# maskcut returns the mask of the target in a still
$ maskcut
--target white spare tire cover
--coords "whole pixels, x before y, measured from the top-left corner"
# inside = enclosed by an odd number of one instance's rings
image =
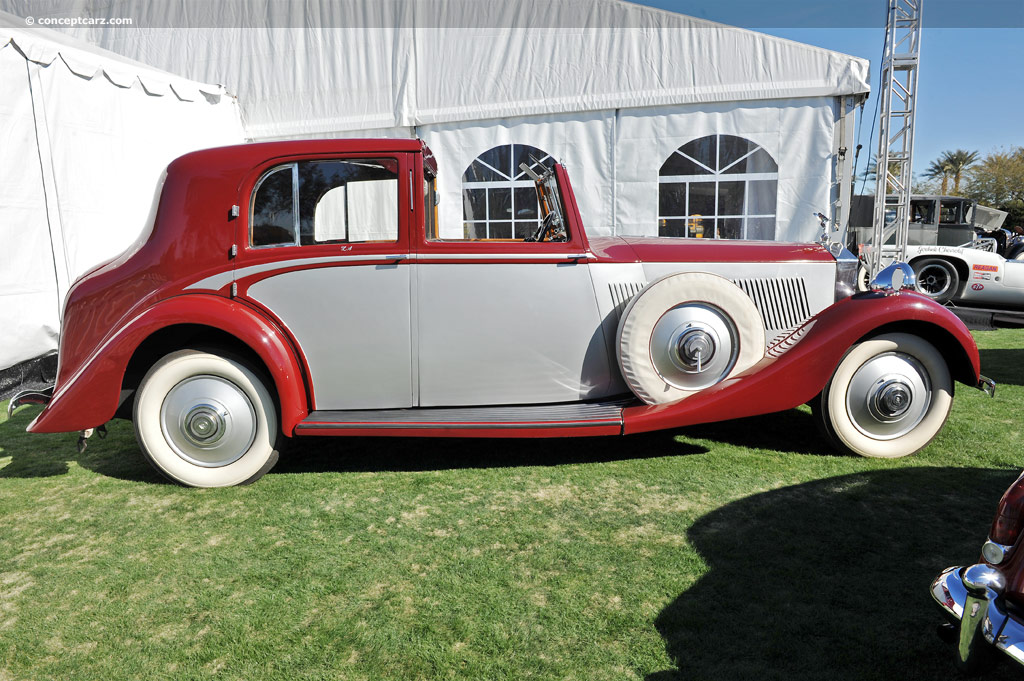
[[[727,279],[710,273],[680,273],[665,276],[649,284],[629,302],[622,314],[618,330],[618,360],[623,377],[632,391],[647,404],[660,404],[677,401],[749,368],[762,359],[765,348],[765,331],[759,311],[744,291]]]

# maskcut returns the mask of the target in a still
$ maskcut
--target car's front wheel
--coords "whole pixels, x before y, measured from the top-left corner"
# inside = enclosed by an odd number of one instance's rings
[[[278,420],[274,401],[263,379],[245,363],[232,357],[195,350],[182,350],[165,356],[148,371],[136,392],[134,408],[134,422],[137,439],[146,458],[166,477],[184,485],[198,487],[219,487],[250,483],[265,474],[277,461]]]
[[[950,301],[958,292],[960,285],[960,278],[955,266],[947,260],[939,258],[928,258],[916,261],[912,264],[916,280],[915,287],[917,291],[931,298],[941,305]]]
[[[904,333],[889,333],[858,343],[846,354],[814,408],[828,436],[839,449],[867,457],[896,458],[915,453],[927,445],[945,424],[952,403],[953,385],[946,361],[936,348],[918,336]]]

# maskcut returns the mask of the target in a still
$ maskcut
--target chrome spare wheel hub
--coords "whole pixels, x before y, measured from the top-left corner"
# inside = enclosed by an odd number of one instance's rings
[[[170,390],[162,403],[160,416],[161,428],[167,442],[180,457],[196,465],[207,467],[225,466],[238,460],[249,448],[255,439],[257,424],[256,412],[247,395],[233,382],[219,376],[203,375],[183,380]]]
[[[665,382],[674,387],[685,390],[698,390],[712,385],[723,379],[734,366],[738,353],[737,331],[729,318],[718,308],[706,303],[687,303],[675,307],[666,312],[656,324],[652,332],[650,349],[652,362],[656,370]]]
[[[873,357],[860,367],[851,380],[846,400],[848,414],[855,427],[868,437],[880,440],[894,439],[909,432],[920,423],[927,413],[931,400],[930,384],[927,371],[916,359],[904,353],[892,352]]]

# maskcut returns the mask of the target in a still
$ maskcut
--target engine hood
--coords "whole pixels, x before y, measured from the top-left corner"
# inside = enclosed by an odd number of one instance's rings
[[[640,262],[738,262],[765,263],[788,262],[835,262],[833,256],[819,244],[777,242],[773,241],[740,241],[681,238],[633,237],[619,237],[633,252]]]

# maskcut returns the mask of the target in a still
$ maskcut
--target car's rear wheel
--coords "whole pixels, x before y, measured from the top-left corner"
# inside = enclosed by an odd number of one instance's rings
[[[871,458],[896,458],[913,454],[927,445],[941,429],[948,416],[952,402],[953,388],[951,376],[945,360],[936,348],[918,336],[904,333],[890,333],[856,344],[844,357],[814,408],[826,433],[838,449]]]
[[[622,374],[631,390],[647,404],[658,404],[677,401],[748,369],[763,357],[765,348],[765,329],[758,310],[743,290],[725,278],[707,273],[681,273],[666,276],[651,283],[633,298],[623,312],[618,332],[618,358]]]
[[[136,393],[134,408],[134,422],[137,439],[146,458],[167,478],[184,485],[198,487],[223,487],[253,482],[267,472],[277,461],[278,420],[273,398],[259,374],[240,360],[229,356],[194,350],[182,350],[165,356],[154,365],[144,377]]]
[[[915,287],[918,292],[928,296],[940,304],[944,304],[950,301],[958,292],[960,284],[960,278],[955,266],[949,261],[939,258],[926,258],[914,262],[913,265],[916,281]]]

